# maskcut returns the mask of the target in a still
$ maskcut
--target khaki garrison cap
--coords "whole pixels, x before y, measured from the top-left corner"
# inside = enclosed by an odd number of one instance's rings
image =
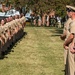
[[[69,8],[70,6],[71,5],[66,5],[66,8]]]
[[[75,12],[75,7],[68,5],[66,5],[67,11],[71,12]]]

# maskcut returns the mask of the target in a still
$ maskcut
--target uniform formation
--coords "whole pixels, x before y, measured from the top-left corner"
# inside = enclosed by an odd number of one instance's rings
[[[23,36],[25,24],[26,20],[23,14],[19,15],[16,15],[12,17],[6,18],[3,20],[1,20],[0,29],[0,57],[2,57],[2,53],[8,50],[8,47],[9,49],[11,45],[12,45]]]

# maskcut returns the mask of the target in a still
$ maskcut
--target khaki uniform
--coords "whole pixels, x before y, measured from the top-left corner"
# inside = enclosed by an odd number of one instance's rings
[[[68,74],[69,75],[75,75],[75,54],[71,53],[70,50],[69,48],[69,50],[68,61],[69,61]],[[75,20],[73,20],[70,24],[70,33],[75,33]]]
[[[8,40],[7,36],[6,31],[7,33],[7,26],[4,26],[3,29],[4,38],[5,40],[4,45],[3,49],[4,48],[3,52],[5,52],[7,49],[7,38]]]
[[[17,42],[16,41],[16,36],[15,27],[16,29],[15,24],[15,20],[13,20],[12,23],[13,35],[13,43]]]
[[[10,46],[10,38],[9,40],[10,36],[10,31],[9,26],[9,22],[5,24],[5,29],[7,40],[7,48],[11,47]]]
[[[66,33],[66,37],[65,42],[66,40],[70,34],[69,27],[70,22],[72,21],[70,17],[65,23],[64,26],[63,34]],[[66,64],[67,52],[69,50],[64,50],[64,64]]]
[[[65,42],[70,34],[69,27],[69,25],[71,22],[72,21],[70,17],[65,23],[64,26],[63,34],[66,33],[66,37]],[[65,50],[64,48],[64,58],[65,70],[65,75],[68,75],[68,50]]]
[[[2,53],[3,41],[1,36],[2,32],[2,28],[0,28],[0,59],[2,57]]]
[[[18,34],[19,30],[18,19],[15,19],[15,23],[16,29],[16,40],[17,42],[19,37]]]
[[[22,18],[18,19],[20,20],[20,25],[21,23],[20,29],[21,27],[21,34],[20,32],[22,38],[23,34],[24,31],[22,30],[24,30],[23,23],[23,22]],[[24,20],[24,22],[25,22],[25,21]]]
[[[10,32],[11,30],[11,47],[13,43],[14,31],[14,25],[12,20],[10,23],[11,28]]]
[[[19,28],[18,36],[20,40],[20,38],[21,38],[23,33],[22,30],[22,25],[20,21],[20,19],[18,19],[18,23],[17,21]]]
[[[23,29],[25,26],[26,18],[23,16],[21,19],[21,20],[23,24]]]
[[[9,33],[9,48],[12,44],[12,31],[11,28],[12,30],[11,24],[9,21],[8,25]]]
[[[5,46],[6,42],[6,38],[5,33],[5,29],[3,27],[1,35],[3,43],[2,48],[2,52],[5,52],[6,50],[6,44]]]
[[[0,38],[0,53],[1,51],[1,36]]]

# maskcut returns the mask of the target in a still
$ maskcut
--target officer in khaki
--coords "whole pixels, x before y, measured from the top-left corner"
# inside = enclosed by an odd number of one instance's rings
[[[74,35],[75,33],[75,7],[71,6],[67,8],[67,12],[68,11],[70,16],[72,20],[70,24],[69,23],[70,28],[69,26],[70,34],[64,43],[64,48],[66,49],[69,44],[68,57],[68,65],[69,63],[68,68],[68,74],[66,75],[75,75],[75,59],[74,61],[75,57],[75,50],[71,50],[70,47],[72,41],[74,37],[73,33]]]
[[[71,18],[67,18],[69,19],[65,22],[64,26],[63,35],[61,36],[65,35],[66,37],[65,36],[65,41],[66,41],[70,33],[69,30],[69,25],[72,20]],[[64,49],[64,58],[65,70],[65,74],[67,75],[68,69],[67,71],[68,67],[68,50],[66,49]]]
[[[12,20],[10,23],[11,28],[10,32],[11,30],[11,46],[13,44],[13,40],[14,34],[13,22]]]
[[[23,36],[22,27],[21,18],[19,18],[18,21],[19,21],[20,33],[19,32],[20,36],[19,34],[20,38]]]
[[[63,34],[60,36],[61,38],[66,37],[62,40],[65,40],[65,42],[68,37],[70,33],[69,30],[69,25],[72,20],[70,17],[68,11],[67,14],[68,18],[64,25]],[[67,73],[68,69],[67,71],[68,65],[68,60],[67,55],[68,57],[68,50],[64,49],[64,58],[65,70],[65,74],[67,75]],[[69,7],[67,4],[66,8]]]
[[[6,41],[6,51],[8,49],[9,45],[9,34],[8,25],[6,23],[4,27],[5,31]]]
[[[69,18],[68,19],[65,24],[65,27],[64,27],[66,31],[66,37],[65,42],[67,39],[70,34],[69,28],[69,24],[72,22],[72,18],[71,20],[68,10],[67,13],[67,14]],[[64,57],[66,66],[65,67],[65,74],[68,75],[68,66],[69,68],[68,59],[68,50],[64,49]],[[66,7],[67,8],[69,8],[68,4]]]
[[[2,28],[0,28],[0,59],[2,56],[2,52],[3,42],[1,34],[2,34]]]
[[[9,26],[9,22],[7,22],[4,27],[5,29],[7,41],[7,46],[6,44],[7,48],[7,50],[10,46],[10,39],[9,41],[10,35]]]
[[[4,53],[7,49],[7,39],[6,32],[7,28],[4,24],[3,31],[5,41],[4,45],[3,49],[4,47]]]
[[[8,25],[9,31],[9,48],[12,44],[12,29],[11,31],[12,28],[10,22],[9,23],[9,27]]]
[[[20,39],[22,35],[21,32],[21,24],[19,19],[18,18],[17,23],[19,27],[18,35],[19,39]]]
[[[3,42],[2,52],[4,53],[6,49],[6,44],[5,46],[6,42],[6,38],[5,33],[5,29],[3,27],[1,35]]]
[[[13,19],[12,23],[13,35],[13,43],[17,42],[16,41],[16,37],[15,39],[16,36],[15,33],[16,35],[15,28],[15,21]]]
[[[0,55],[1,53],[1,35],[0,37]]]

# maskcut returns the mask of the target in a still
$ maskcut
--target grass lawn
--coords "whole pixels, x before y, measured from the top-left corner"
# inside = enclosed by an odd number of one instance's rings
[[[0,75],[64,75],[64,71],[62,70],[64,70],[63,53],[64,52],[63,49],[63,41],[60,40],[60,37],[59,37],[62,31],[62,29],[60,29],[52,27],[38,27],[26,26],[25,28],[25,32],[27,32],[27,35],[26,35],[18,42],[16,44],[11,50],[14,50],[14,52],[10,52],[10,53],[4,56],[7,57],[1,60],[0,61]]]

